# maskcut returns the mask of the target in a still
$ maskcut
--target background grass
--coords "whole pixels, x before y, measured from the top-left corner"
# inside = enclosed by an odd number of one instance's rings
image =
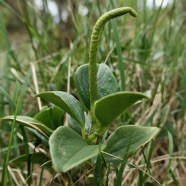
[[[56,23],[49,10],[49,1],[43,0],[43,10],[38,9],[33,0],[27,1],[18,0],[13,3],[1,0],[0,7],[0,117],[15,114],[33,116],[46,104],[33,96],[37,93],[46,90],[57,90],[68,91],[78,97],[74,87],[73,74],[76,68],[80,65],[88,62],[88,50],[92,28],[98,17],[108,10],[122,6],[132,6],[140,15],[135,19],[128,15],[109,22],[104,28],[98,54],[98,62],[106,62],[112,69],[120,84],[120,90],[139,91],[143,92],[151,90],[153,96],[151,100],[145,102],[129,111],[115,122],[112,126],[136,123],[136,125],[157,126],[162,129],[159,135],[145,147],[141,148],[134,156],[125,162],[124,171],[116,163],[106,167],[97,163],[96,167],[83,168],[79,171],[75,170],[65,174],[58,174],[52,169],[47,146],[39,141],[34,132],[21,127],[15,123],[0,123],[0,174],[1,180],[0,184],[21,185],[76,185],[95,184],[112,185],[116,184],[127,185],[184,185],[186,172],[185,154],[186,140],[186,117],[185,113],[186,105],[186,32],[186,17],[180,0],[174,0],[172,4],[163,8],[154,5],[150,9],[145,0],[138,1],[134,0],[130,1],[116,0],[79,1],[61,1],[62,5],[57,7],[68,15],[66,20],[62,17]],[[97,175],[104,179],[97,180]],[[102,160],[100,155],[98,162]]]

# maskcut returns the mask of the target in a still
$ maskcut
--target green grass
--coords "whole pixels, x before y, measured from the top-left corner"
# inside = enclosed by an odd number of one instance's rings
[[[14,122],[0,122],[0,185],[47,185],[66,185],[83,185],[87,184],[102,185],[135,185],[184,185],[186,160],[185,153],[186,142],[185,138],[186,84],[186,37],[185,14],[182,10],[181,0],[174,0],[174,4],[166,8],[158,7],[147,8],[145,0],[124,1],[120,0],[106,1],[82,1],[78,4],[74,1],[69,1],[62,6],[68,7],[69,16],[68,21],[55,24],[48,10],[47,1],[43,0],[45,7],[42,13],[34,6],[34,1],[25,1],[22,5],[20,0],[17,1],[18,11],[4,1],[0,0],[0,27],[0,54],[0,117],[19,114],[33,117],[46,103],[34,97],[36,93],[47,90],[66,90],[78,97],[77,93],[74,87],[73,73],[80,64],[88,63],[88,49],[92,27],[99,16],[108,10],[122,6],[131,6],[139,13],[136,19],[126,16],[110,22],[104,28],[98,54],[98,61],[107,63],[112,69],[120,84],[120,90],[139,91],[143,92],[151,90],[152,94],[151,100],[135,107],[117,120],[118,125],[137,123],[136,125],[157,126],[161,128],[159,135],[147,145],[136,152],[134,156],[121,164],[116,162],[105,164],[100,153],[96,165],[85,165],[80,169],[75,169],[64,174],[58,174],[52,169],[48,146],[40,141],[35,131],[21,127]],[[79,4],[88,8],[88,15],[83,16],[78,13]],[[21,98],[19,105],[16,101]],[[17,25],[11,24],[17,21]]]

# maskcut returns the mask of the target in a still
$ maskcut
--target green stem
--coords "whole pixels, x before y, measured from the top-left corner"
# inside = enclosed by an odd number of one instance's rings
[[[11,147],[14,135],[14,131],[16,124],[16,118],[19,111],[19,110],[21,103],[21,99],[19,96],[18,101],[16,107],[15,113],[14,115],[14,119],[12,124],[11,129],[9,140],[8,149],[7,153],[6,158],[4,161],[3,169],[2,182],[2,186],[6,186],[8,183],[7,184],[8,172],[8,166],[10,155]]]
[[[92,36],[91,34],[91,39],[89,53],[89,83],[89,90],[90,94],[91,110],[92,108],[94,103],[97,99],[97,59],[96,61],[97,55],[98,45],[101,34],[101,31],[106,22],[110,21],[109,20],[114,18],[128,13],[134,17],[138,16],[137,15],[137,13],[132,8],[128,7],[120,7],[122,8],[117,8],[107,12],[100,17],[97,21],[93,29]]]

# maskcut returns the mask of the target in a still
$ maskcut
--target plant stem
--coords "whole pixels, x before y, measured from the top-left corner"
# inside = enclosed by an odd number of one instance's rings
[[[110,21],[109,20],[114,18],[128,13],[134,17],[138,16],[137,15],[137,13],[132,8],[128,7],[120,7],[122,8],[117,8],[107,12],[100,17],[97,21],[93,29],[92,36],[91,34],[91,39],[89,53],[89,89],[90,95],[91,109],[96,99],[97,101],[97,59],[96,61],[97,55],[98,45],[101,34],[101,31],[106,22]]]
[[[15,113],[14,115],[14,119],[12,124],[11,129],[9,140],[9,142],[7,154],[5,158],[3,167],[4,169],[3,168],[2,182],[2,186],[6,186],[7,185],[8,171],[8,166],[10,155],[11,147],[13,139],[15,126],[16,124],[16,118],[19,111],[19,110],[21,103],[21,99],[19,96],[18,101],[16,107]]]

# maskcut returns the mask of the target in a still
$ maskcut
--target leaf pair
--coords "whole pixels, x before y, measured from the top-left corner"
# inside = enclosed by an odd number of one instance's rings
[[[106,144],[92,145],[88,145],[83,138],[72,129],[65,127],[59,127],[52,135],[49,140],[50,147],[50,151],[54,168],[58,172],[65,172],[96,156],[102,151],[106,152],[105,158],[111,160],[113,157],[113,155],[121,158],[125,153],[129,154],[134,152],[141,146],[148,142],[158,133],[159,129],[155,127],[148,127],[126,126],[122,126],[117,129],[107,140]]]
[[[95,103],[93,112],[103,127],[107,127],[118,117],[122,114],[131,106],[141,100],[145,98],[149,98],[144,94],[140,93],[128,92],[120,92],[116,93],[118,86],[116,78],[115,78],[110,69],[107,65],[103,64],[97,64],[98,71],[97,74],[97,95],[97,100]],[[86,107],[90,110],[90,105],[89,84],[89,66],[90,65],[86,64],[81,66],[77,69],[75,76],[75,81],[76,87]]]
[[[93,145],[89,145],[85,139],[79,134],[85,130],[87,134],[91,133],[91,122],[89,117],[85,111],[86,111],[81,103],[73,96],[68,93],[60,91],[49,91],[38,94],[37,96],[42,98],[52,103],[57,106],[55,109],[45,109],[33,118],[25,116],[17,116],[16,121],[28,127],[34,128],[46,137],[50,136],[49,141],[50,149],[53,165],[56,171],[65,172],[98,155],[101,151],[106,152],[105,159],[108,160],[112,159],[113,155],[122,157],[126,153],[131,153],[141,146],[148,142],[160,129],[153,127],[123,126],[116,129],[104,144]],[[101,125],[102,129],[108,128],[113,121],[127,110],[131,106],[139,102],[143,99],[148,97],[144,94],[131,92],[119,92],[115,93],[117,89],[117,82],[108,66],[104,64],[100,64],[98,67],[97,81],[98,79],[98,100],[94,103],[93,112],[97,120]],[[76,73],[75,79],[77,88],[84,103],[88,110],[90,109],[89,83],[88,80],[88,65],[84,65],[79,67]],[[69,125],[73,128],[68,128],[62,126],[56,129],[56,123],[60,123],[63,114],[63,110],[69,114]],[[8,116],[2,119],[5,120],[13,120],[14,116]],[[51,123],[55,125],[55,127],[51,129]]]
[[[111,156],[105,155],[105,159],[111,159],[112,155],[119,156],[123,156],[124,153],[130,153],[134,151],[142,145],[146,143],[158,132],[158,128],[152,127],[150,130],[146,127],[124,126],[117,129],[109,138],[106,144],[92,145],[88,145],[85,139],[71,128],[61,127],[54,131],[49,140],[51,157],[55,170],[61,172],[65,172],[78,165],[96,156],[100,153],[100,150],[105,152]],[[97,76],[98,82],[98,99],[95,103],[93,112],[98,121],[101,123],[102,128],[108,128],[112,122],[131,106],[139,102],[143,99],[148,97],[144,94],[131,92],[122,92],[114,93],[117,89],[117,82],[107,65],[101,64],[98,67],[98,72]],[[84,129],[86,121],[84,113],[85,111],[77,99],[70,94],[63,92],[55,91],[53,92],[44,92],[36,95],[47,100],[60,107],[70,115],[70,123],[72,123],[74,128],[77,123]],[[89,110],[90,108],[89,83],[88,80],[88,65],[84,65],[79,67],[76,73],[75,80],[78,92],[79,92],[84,103]]]

